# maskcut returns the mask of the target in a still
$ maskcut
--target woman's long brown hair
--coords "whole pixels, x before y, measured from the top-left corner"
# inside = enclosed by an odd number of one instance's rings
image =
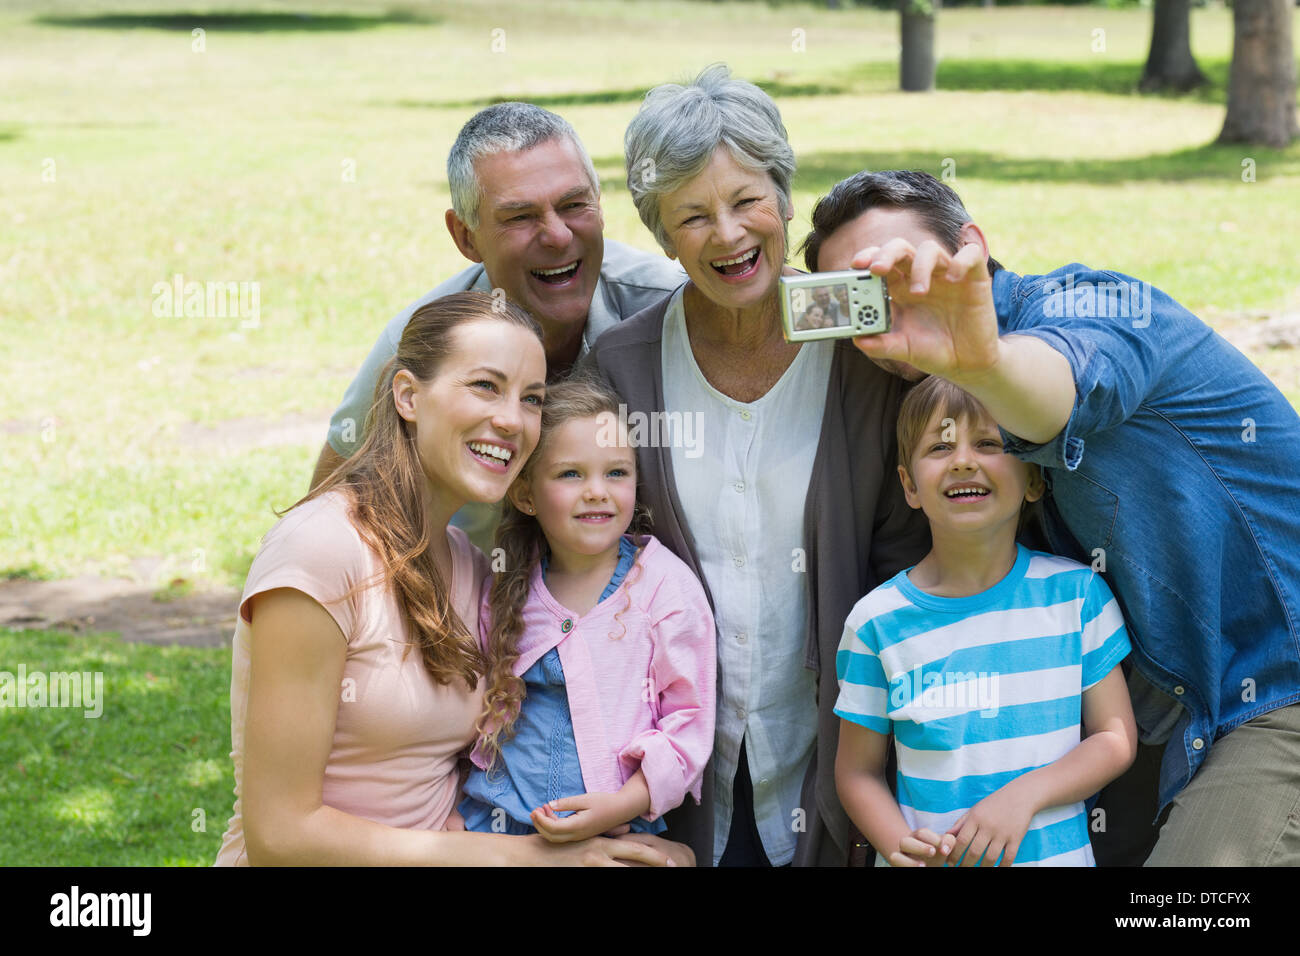
[[[365,425],[363,442],[353,454],[297,504],[338,489],[350,498],[350,514],[359,534],[381,559],[382,575],[392,589],[414,645],[420,648],[425,666],[438,684],[449,684],[459,676],[472,691],[487,668],[477,632],[477,616],[468,628],[453,608],[449,585],[437,568],[431,546],[446,530],[432,525],[424,505],[428,480],[417,453],[415,424],[400,417],[393,402],[392,385],[397,371],[406,370],[422,384],[431,380],[456,345],[453,331],[468,322],[488,320],[504,321],[527,329],[542,340],[539,325],[522,308],[480,292],[463,292],[444,297],[417,308],[406,325],[395,355],[383,369]]]
[[[513,728],[524,694],[524,681],[513,673],[519,656],[518,643],[523,631],[523,609],[527,601],[532,575],[548,546],[538,519],[517,509],[508,496],[503,504],[503,516],[496,532],[494,562],[503,562],[503,570],[496,572],[490,595],[491,628],[488,642],[489,668],[484,709],[477,726],[483,752],[491,765],[501,753],[501,745],[513,735]],[[527,481],[555,429],[571,420],[602,417],[618,434],[620,398],[612,388],[590,373],[582,372],[548,389],[543,409],[539,444],[516,481]],[[638,503],[628,530],[634,533],[648,533],[651,527],[649,513]]]

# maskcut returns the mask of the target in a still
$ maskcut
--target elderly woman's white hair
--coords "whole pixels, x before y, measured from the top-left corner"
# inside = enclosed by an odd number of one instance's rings
[[[733,77],[725,64],[713,64],[688,85],[665,84],[650,90],[625,134],[625,155],[629,190],[641,218],[663,248],[671,251],[671,242],[659,213],[659,197],[679,188],[706,168],[717,146],[726,145],[737,163],[756,172],[766,172],[775,183],[781,216],[788,220],[795,161],[778,108],[771,98],[754,84]]]

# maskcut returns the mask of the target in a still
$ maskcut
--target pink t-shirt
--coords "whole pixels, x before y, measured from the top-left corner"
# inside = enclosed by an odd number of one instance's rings
[[[441,830],[454,806],[458,791],[457,757],[476,739],[474,727],[482,706],[484,683],[470,693],[460,680],[444,686],[434,682],[417,647],[408,644],[407,629],[390,588],[382,584],[365,588],[343,601],[337,599],[381,570],[379,559],[364,542],[348,517],[348,500],[343,492],[330,492],[291,510],[266,536],[248,574],[234,640],[231,691],[232,739],[236,802],[215,865],[247,865],[241,813],[242,774],[250,656],[249,602],[254,595],[278,588],[296,588],[319,602],[335,619],[347,644],[337,721],[323,782],[322,803],[342,811],[397,828]],[[476,634],[482,581],[489,573],[487,561],[458,528],[448,528],[453,570],[451,585],[453,608]]]

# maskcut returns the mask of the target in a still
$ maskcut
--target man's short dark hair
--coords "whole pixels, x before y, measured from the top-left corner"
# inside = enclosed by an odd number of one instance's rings
[[[816,273],[820,247],[827,238],[846,223],[875,208],[905,209],[916,214],[924,225],[950,253],[958,252],[962,225],[972,220],[955,191],[928,173],[917,171],[892,170],[879,172],[864,171],[840,181],[816,204],[812,216],[812,230],[801,245],[808,269]],[[988,263],[990,275],[1002,267],[990,257]]]

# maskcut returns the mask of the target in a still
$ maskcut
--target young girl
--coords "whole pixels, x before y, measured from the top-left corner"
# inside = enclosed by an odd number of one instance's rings
[[[544,840],[457,832],[458,755],[475,740],[487,664],[477,632],[481,584],[489,571],[485,559],[448,520],[467,501],[500,501],[534,447],[539,433],[546,367],[540,329],[527,313],[512,305],[502,308],[488,295],[471,291],[433,301],[414,312],[378,388],[361,448],[270,530],[247,576],[233,648],[231,718],[237,801],[216,863],[223,865],[567,864],[610,861],[664,862],[665,847],[602,839],[579,847],[557,847]]]
[[[460,808],[467,830],[540,834],[552,842],[568,842],[625,828],[653,834],[665,829],[660,815],[680,805],[688,792],[699,802],[702,772],[713,748],[716,648],[712,613],[700,584],[681,561],[654,538],[626,535],[637,514],[635,457],[618,417],[619,397],[598,381],[580,378],[553,387],[547,394],[538,449],[509,492],[493,558],[499,571],[482,611],[491,662],[479,744]]]

